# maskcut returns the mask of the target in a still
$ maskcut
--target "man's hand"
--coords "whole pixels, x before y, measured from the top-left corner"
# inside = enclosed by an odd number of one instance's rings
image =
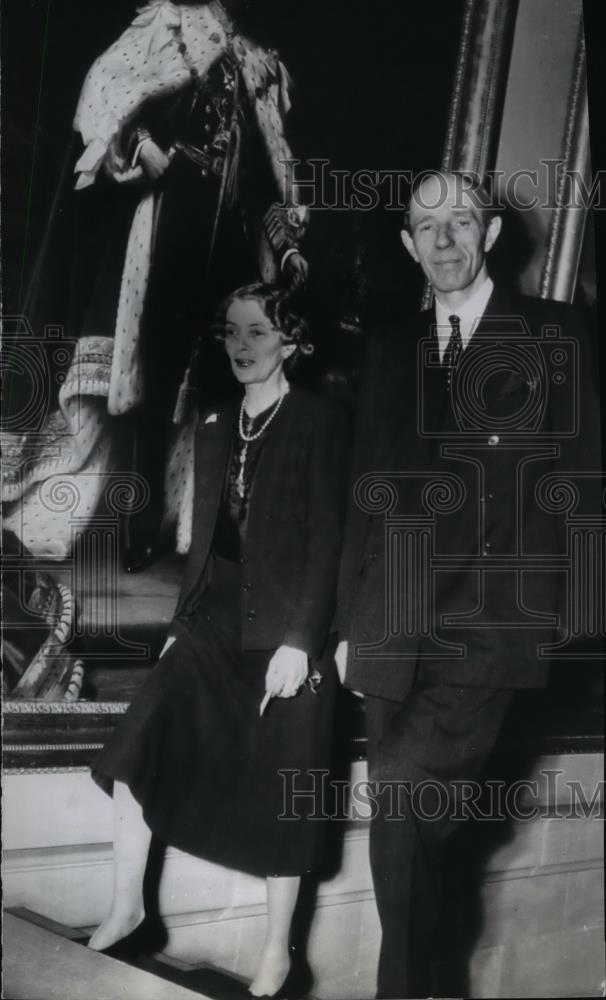
[[[266,673],[265,684],[266,692],[273,697],[290,698],[295,696],[308,675],[308,658],[306,653],[293,647],[283,645],[277,649],[271,659]]]
[[[291,253],[286,260],[284,264],[284,272],[289,282],[292,291],[298,290],[304,287],[307,281],[309,270],[309,265],[306,259],[298,251],[295,253]]]
[[[348,653],[348,642],[345,640],[341,640],[338,644],[335,654],[335,661],[341,685],[345,683],[345,679]]]
[[[342,639],[338,644],[335,654],[335,661],[340,681],[343,686],[345,683],[346,672],[348,653],[348,641]],[[358,697],[364,697],[363,693],[358,691],[352,690],[352,693]]]
[[[144,140],[139,151],[139,155],[138,159],[144,169],[146,174],[150,180],[155,181],[159,180],[167,170],[172,158],[174,154],[174,150],[169,151],[168,155],[150,138]]]

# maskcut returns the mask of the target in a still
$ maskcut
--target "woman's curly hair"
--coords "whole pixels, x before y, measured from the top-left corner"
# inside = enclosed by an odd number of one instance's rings
[[[230,307],[235,301],[252,300],[258,302],[273,328],[280,332],[283,344],[296,344],[296,349],[285,361],[284,366],[288,371],[294,366],[301,355],[309,356],[315,351],[310,339],[310,331],[307,322],[292,305],[292,295],[281,286],[259,282],[238,288],[229,294],[217,308],[212,326],[213,336],[222,342],[225,338],[226,315]]]

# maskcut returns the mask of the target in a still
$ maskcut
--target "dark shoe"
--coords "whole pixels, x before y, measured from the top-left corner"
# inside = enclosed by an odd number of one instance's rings
[[[109,947],[100,950],[100,953],[110,957],[126,961],[161,950],[166,945],[168,937],[166,930],[163,925],[156,921],[152,922],[147,917],[130,933]]]
[[[146,545],[132,545],[126,550],[123,561],[124,569],[129,573],[137,573],[141,572],[147,568],[154,562],[158,555],[157,547],[151,543]]]

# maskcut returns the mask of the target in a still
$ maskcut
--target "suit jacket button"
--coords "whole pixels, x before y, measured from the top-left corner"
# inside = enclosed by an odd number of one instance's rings
[[[243,584],[243,590],[247,592],[251,590],[251,586],[250,582],[247,582]]]
[[[247,619],[249,622],[253,622],[256,616],[256,612],[254,610],[250,610],[247,614]]]
[[[499,444],[500,442],[500,437],[497,435],[491,435],[488,440],[488,444],[491,446],[495,446]]]

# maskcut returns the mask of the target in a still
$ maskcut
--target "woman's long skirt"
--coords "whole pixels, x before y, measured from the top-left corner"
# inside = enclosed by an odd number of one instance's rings
[[[259,713],[268,663],[274,651],[241,650],[239,634],[241,578],[239,565],[215,558],[211,583],[191,620],[176,631],[177,639],[158,662],[109,741],[93,763],[93,778],[110,794],[114,779],[126,783],[142,807],[146,823],[160,840],[196,856],[256,875],[298,875],[317,867],[321,859],[326,820],[333,731],[333,710],[336,681],[332,643],[322,659],[309,665],[324,677],[315,694],[306,683],[294,699],[272,699],[262,717]]]

